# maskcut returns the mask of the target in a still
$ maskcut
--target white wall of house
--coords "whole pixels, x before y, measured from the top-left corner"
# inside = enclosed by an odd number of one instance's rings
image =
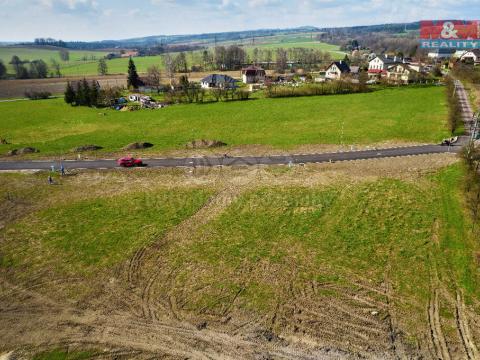
[[[377,57],[375,58],[369,62],[369,70],[385,70],[385,62],[379,57]]]
[[[333,80],[338,80],[341,78],[341,74],[342,74],[340,70],[336,65],[337,64],[333,64],[327,69],[325,77],[328,79]]]

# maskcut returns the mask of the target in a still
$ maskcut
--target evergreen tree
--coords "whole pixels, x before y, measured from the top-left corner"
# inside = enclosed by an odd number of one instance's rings
[[[83,103],[80,105],[87,106],[91,106],[91,89],[89,84],[87,80],[84,78],[82,82],[83,98]]]
[[[76,94],[71,83],[69,82],[68,81],[67,86],[64,95],[64,99],[67,104],[71,104],[71,105],[75,104],[76,100]]]
[[[351,62],[347,54],[346,54],[343,60],[343,62],[350,66]]]
[[[79,82],[77,83],[76,94],[76,102],[75,100],[76,105],[81,106],[83,106],[85,103],[85,96],[84,89],[81,82]]]
[[[90,106],[94,106],[95,108],[98,104],[99,96],[99,89],[97,81],[93,80],[90,89]]]
[[[128,74],[127,83],[128,87],[137,88],[139,85],[140,81],[139,76],[137,72],[136,67],[134,63],[132,58],[130,56],[128,67]]]

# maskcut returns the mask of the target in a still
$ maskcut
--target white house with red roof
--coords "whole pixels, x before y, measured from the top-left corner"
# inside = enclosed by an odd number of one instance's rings
[[[404,60],[396,56],[394,57],[390,57],[387,55],[383,56],[378,56],[371,60],[369,63],[368,75],[371,77],[378,77],[387,75],[387,70],[391,67],[398,64],[404,64],[405,62]]]

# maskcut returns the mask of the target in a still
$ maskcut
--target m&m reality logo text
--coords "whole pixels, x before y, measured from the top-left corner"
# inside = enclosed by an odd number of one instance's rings
[[[480,48],[480,21],[449,20],[435,21],[430,20],[428,21],[421,21],[420,26],[420,38],[422,48],[436,48],[459,49],[469,49]]]

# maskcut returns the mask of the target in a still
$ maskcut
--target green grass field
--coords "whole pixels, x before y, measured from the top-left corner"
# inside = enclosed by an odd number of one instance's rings
[[[21,60],[27,61],[38,60],[44,60],[49,65],[51,64],[51,60],[53,59],[60,63],[62,68],[62,72],[65,75],[69,75],[66,70],[73,66],[86,66],[85,62],[82,58],[86,57],[90,59],[93,57],[100,59],[108,53],[104,51],[71,50],[69,50],[70,54],[70,59],[68,62],[64,62],[60,59],[59,50],[35,48],[36,47],[0,47],[0,58],[7,67],[9,72],[13,74],[13,69],[9,63],[14,55],[19,56]],[[86,74],[78,73],[74,75],[93,75],[97,74],[97,68],[95,64],[95,68],[93,73]],[[94,61],[91,60],[86,62],[88,63],[94,62],[96,65],[98,60]]]
[[[38,231],[43,232],[48,239],[43,248],[45,258],[34,266],[40,267],[51,266],[57,273],[81,273],[87,276],[93,276],[96,271],[104,270],[129,258],[138,248],[150,244],[163,236],[165,232],[193,214],[204,204],[212,193],[207,189],[177,189],[168,191],[161,189],[156,191],[129,193],[128,195],[108,197],[99,197],[75,202],[59,203],[38,213],[34,218],[27,219],[8,230],[8,238],[34,239],[38,237]],[[32,246],[25,243],[8,250],[8,246],[2,248],[2,252],[6,251],[11,253],[11,257],[2,257],[2,266],[26,267],[25,254],[34,255]],[[77,240],[81,233],[81,241]]]
[[[419,319],[409,317],[421,313],[431,297],[431,270],[436,266],[445,278],[445,286],[452,290],[459,286],[469,297],[478,298],[480,294],[480,277],[476,268],[475,254],[480,248],[470,231],[471,224],[464,212],[459,187],[462,171],[461,166],[452,166],[428,178],[419,179],[415,182],[387,179],[359,184],[346,184],[323,188],[276,187],[256,189],[242,197],[215,220],[210,223],[190,241],[188,246],[179,247],[170,257],[171,267],[184,269],[177,274],[176,285],[182,292],[193,287],[205,289],[176,295],[187,300],[187,307],[192,310],[208,308],[207,313],[221,314],[232,300],[225,292],[232,294],[246,288],[236,306],[272,313],[279,302],[288,301],[290,284],[300,289],[304,283],[312,282],[342,285],[348,283],[352,275],[367,279],[376,285],[387,280],[392,282],[398,302],[399,312],[411,315],[401,321],[413,332]],[[225,274],[221,279],[214,276],[219,273]]]
[[[215,139],[223,141],[232,146],[254,144],[289,150],[301,145],[318,144],[367,144],[387,141],[408,142],[437,142],[448,135],[446,127],[446,109],[443,88],[437,87],[422,88],[398,88],[376,91],[371,93],[335,96],[251,100],[246,102],[216,103],[197,105],[177,105],[156,111],[145,110],[134,112],[120,112],[67,106],[62,99],[23,102],[1,103],[0,137],[7,139],[11,145],[1,145],[0,153],[5,153],[10,149],[31,146],[38,148],[41,156],[62,154],[77,146],[92,144],[103,146],[105,152],[115,152],[132,142],[147,141],[156,145],[149,151],[158,153],[167,150],[184,149],[187,142],[196,139]]]

